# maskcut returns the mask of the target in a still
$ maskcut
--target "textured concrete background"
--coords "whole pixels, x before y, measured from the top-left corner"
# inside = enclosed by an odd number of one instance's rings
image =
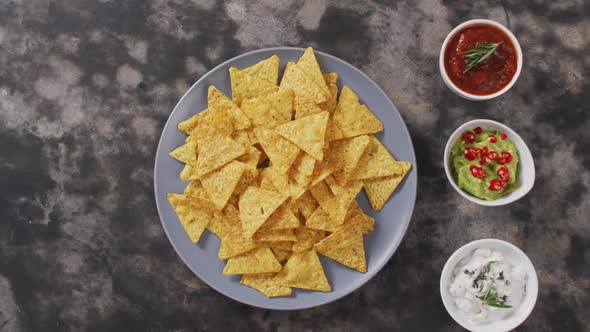
[[[251,330],[346,330],[461,331],[443,309],[438,290],[439,273],[448,256],[458,247],[474,239],[490,237],[507,240],[521,247],[533,261],[541,283],[536,309],[519,331],[588,331],[590,324],[590,190],[590,4],[586,1],[352,1],[265,1],[111,0],[90,1],[4,0],[0,7],[0,331],[128,331]],[[173,251],[158,220],[152,192],[153,160],[160,131],[179,97],[202,74],[230,57],[262,47],[309,45],[350,62],[372,77],[394,101],[409,126],[417,152],[419,168],[419,193],[413,220],[401,247],[382,271],[365,286],[337,302],[306,311],[276,312],[249,307],[225,298],[194,277]],[[510,125],[527,141],[537,164],[537,183],[529,196],[507,207],[485,208],[470,203],[454,192],[443,175],[442,152],[448,136],[459,125],[472,118],[491,118]],[[521,78],[508,94],[487,102],[471,102],[458,98],[445,87],[439,76],[437,62],[440,44],[452,27],[470,18],[490,18],[507,25],[520,40],[525,54]]]

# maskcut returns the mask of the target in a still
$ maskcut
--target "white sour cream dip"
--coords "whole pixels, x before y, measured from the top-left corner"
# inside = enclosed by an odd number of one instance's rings
[[[501,252],[485,248],[475,249],[471,254],[460,261],[455,268],[449,290],[454,303],[468,318],[472,324],[482,324],[501,320],[515,311],[520,304],[526,291],[526,282],[527,276],[522,266],[508,257],[504,256]]]

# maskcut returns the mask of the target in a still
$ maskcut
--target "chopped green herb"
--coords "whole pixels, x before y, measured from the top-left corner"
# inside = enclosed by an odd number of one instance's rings
[[[487,61],[496,50],[500,43],[484,43],[486,44],[481,44],[471,49],[461,53],[465,58],[466,67],[463,73],[466,73],[473,68],[478,64]]]
[[[486,266],[486,271],[488,274],[491,270],[491,264],[498,262],[496,261],[490,261]]]

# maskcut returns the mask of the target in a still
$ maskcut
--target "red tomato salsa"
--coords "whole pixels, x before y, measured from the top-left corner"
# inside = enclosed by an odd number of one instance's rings
[[[499,91],[509,83],[515,74],[517,69],[517,54],[514,46],[508,35],[498,28],[494,26],[486,24],[478,24],[465,27],[457,32],[451,39],[447,45],[444,55],[444,59],[445,69],[451,81],[460,89],[468,93],[476,95],[488,95]],[[467,72],[464,72],[467,67],[465,57],[460,53],[470,50],[479,45],[487,43],[500,43],[490,58],[486,61],[478,64]]]

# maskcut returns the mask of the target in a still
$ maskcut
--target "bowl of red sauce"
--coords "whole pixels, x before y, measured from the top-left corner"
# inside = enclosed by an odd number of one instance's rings
[[[510,89],[518,79],[522,68],[522,50],[515,36],[504,26],[496,22],[485,19],[474,19],[463,23],[454,28],[445,39],[441,48],[439,62],[439,67],[443,80],[448,87],[461,97],[472,100],[487,100],[501,95]]]

